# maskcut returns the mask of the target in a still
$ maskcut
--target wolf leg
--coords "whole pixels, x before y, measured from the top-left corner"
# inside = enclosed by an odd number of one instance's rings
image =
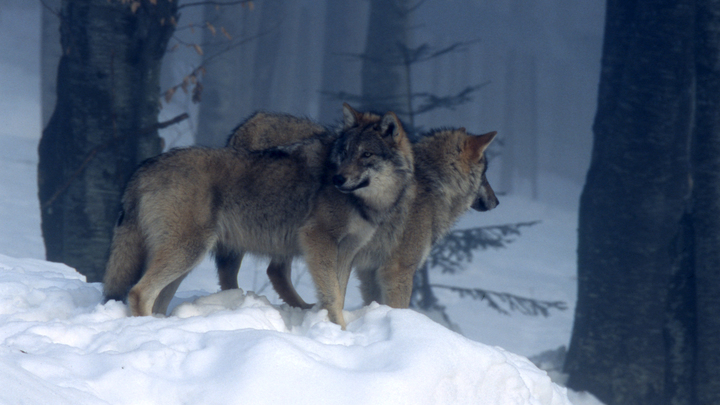
[[[125,224],[120,224],[115,228],[112,242],[111,251],[106,268],[103,280],[103,289],[105,301],[112,300],[124,301],[127,297],[128,292],[131,288],[141,277],[145,259],[145,250],[142,236],[138,228],[127,220]]]
[[[416,271],[426,260],[432,246],[430,238],[431,232],[421,231],[410,232],[406,231],[401,244],[387,261],[378,269],[376,277],[382,295],[380,303],[396,308],[408,308],[411,300],[414,275]]]
[[[215,249],[214,253],[219,282],[221,290],[235,289],[239,288],[237,281],[238,274],[244,254],[243,251],[232,249],[222,244],[218,244]]]
[[[413,277],[416,269],[415,266],[403,266],[396,262],[392,262],[383,266],[378,270],[377,279],[379,281],[382,297],[380,303],[395,308],[408,308],[410,303],[413,283]]]
[[[190,273],[186,273],[177,279],[166,286],[160,293],[155,301],[152,312],[159,314],[166,315],[168,307],[178,288],[181,283],[186,277]]]
[[[364,305],[368,305],[373,302],[382,303],[382,295],[380,286],[377,280],[377,269],[356,269],[356,273],[360,282],[360,286],[361,294],[363,299]]]
[[[133,316],[147,316],[152,314],[156,301],[165,288],[176,281],[179,286],[178,278],[181,281],[205,254],[207,249],[200,243],[201,239],[185,243],[175,243],[159,247],[149,260],[146,271],[140,280],[130,291],[128,295],[128,302]],[[162,307],[165,303],[160,303],[158,307]],[[183,245],[184,249],[176,248]],[[168,296],[163,298],[167,300]]]
[[[291,280],[291,265],[292,259],[272,259],[269,264],[267,270],[267,274],[275,290],[281,299],[290,306],[305,309],[310,309],[313,305],[305,302],[296,291]]]
[[[341,297],[341,310],[344,305],[347,287],[352,269],[352,263],[355,256],[362,245],[363,242],[358,240],[355,236],[350,235],[343,240],[338,247],[338,255],[337,276],[339,284]]]
[[[302,227],[300,231],[300,239],[307,265],[317,289],[318,299],[322,308],[327,309],[329,318],[333,322],[341,326],[344,331],[346,326],[342,312],[343,302],[337,272],[338,247],[336,242],[329,233],[322,230],[320,226],[313,222]]]

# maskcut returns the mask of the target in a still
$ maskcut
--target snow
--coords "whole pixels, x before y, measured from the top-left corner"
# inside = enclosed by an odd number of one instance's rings
[[[101,284],[85,282],[84,277],[65,265],[30,259],[16,259],[0,254],[0,379],[13,389],[0,392],[1,403],[39,403],[52,399],[56,403],[168,404],[189,403],[232,403],[453,404],[457,403],[570,405],[565,389],[551,382],[550,377],[523,357],[467,339],[413,311],[393,309],[375,304],[345,314],[349,322],[347,332],[328,321],[326,311],[296,309],[271,304],[265,297],[237,290],[214,293],[177,306],[169,317],[129,317],[127,306],[114,300],[102,305]]]
[[[127,404],[302,403],[373,404],[601,404],[592,395],[565,390],[525,357],[568,344],[575,301],[576,207],[554,202],[576,200],[580,189],[548,176],[541,177],[541,202],[517,196],[500,196],[501,205],[489,213],[470,213],[459,220],[459,228],[536,220],[543,222],[528,229],[505,249],[479,252],[464,271],[454,276],[431,272],[432,282],[508,292],[542,300],[563,300],[569,305],[566,311],[553,310],[548,318],[500,314],[483,303],[438,290],[437,295],[461,333],[454,332],[416,312],[375,305],[363,307],[355,283],[350,286],[346,303],[347,331],[328,321],[326,311],[293,309],[281,304],[265,277],[266,260],[248,257],[243,264],[238,282],[245,290],[220,292],[213,264],[206,259],[181,285],[168,317],[129,317],[127,305],[114,301],[102,303],[102,284],[89,282],[72,268],[44,260],[36,182],[37,144],[40,136],[37,55],[37,9],[7,7],[2,10],[0,32],[12,40],[0,44],[0,93],[7,95],[0,109],[0,316],[0,404]],[[311,301],[315,291],[302,261],[295,261],[293,280],[302,296]]]

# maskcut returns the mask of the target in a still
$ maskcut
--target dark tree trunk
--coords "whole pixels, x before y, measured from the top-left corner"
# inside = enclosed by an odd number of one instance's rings
[[[703,405],[720,404],[720,299],[720,0],[697,0],[696,77],[696,95],[695,122],[692,140],[692,176],[693,180],[692,207],[694,234],[697,325],[696,376],[697,404]]]
[[[662,404],[683,405],[696,405],[695,392],[695,335],[697,326],[696,313],[694,262],[694,234],[692,213],[687,210],[682,219],[679,234],[671,250],[671,255],[675,259],[671,271],[671,277],[668,289],[668,296],[664,331],[665,335],[666,370],[665,377],[665,400]]]
[[[60,17],[56,14],[60,12],[61,0],[45,0],[43,3],[42,11],[40,73],[41,89],[41,106],[42,126],[45,127],[48,123],[54,109],[56,100],[56,84],[58,69],[58,65],[62,52],[60,44]]]
[[[86,275],[89,281],[101,281],[114,224],[118,216],[121,194],[127,180],[139,162],[161,152],[161,141],[157,133],[157,118],[159,107],[159,79],[162,56],[174,28],[171,19],[176,16],[177,2],[169,0],[142,1],[140,7],[133,11],[131,4],[113,0],[63,0],[61,14],[61,37],[63,54],[58,68],[57,99],[56,108],[42,136],[39,147],[38,183],[43,235],[48,260],[66,263]]]
[[[409,83],[408,70],[404,63],[404,55],[403,48],[408,46],[408,32],[410,7],[409,0],[371,0],[368,30],[362,69],[362,101],[361,109],[381,112],[392,111],[403,114],[407,117],[411,113],[409,95]]]
[[[570,374],[568,385],[572,389],[590,391],[607,405],[663,404],[666,364],[664,332],[667,291],[672,275],[671,245],[679,231],[689,185],[688,137],[691,117],[692,99],[694,13],[692,1],[608,0],[597,116],[595,120],[593,156],[580,204],[578,252],[578,299],[566,370]]]

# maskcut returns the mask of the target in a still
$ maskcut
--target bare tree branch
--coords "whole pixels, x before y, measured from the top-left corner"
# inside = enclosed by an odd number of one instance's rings
[[[219,1],[201,1],[192,3],[188,3],[178,6],[178,10],[188,7],[200,6],[207,5],[214,5],[219,7],[226,6],[231,6],[241,4],[252,3],[252,0],[238,0],[236,1],[225,1],[227,2]]]
[[[187,78],[191,77],[199,79],[200,74],[205,72],[206,67],[211,64],[213,60],[234,49],[251,41],[259,38],[272,32],[276,29],[283,23],[284,19],[279,19],[275,25],[264,31],[256,34],[252,36],[243,38],[237,41],[231,40],[229,45],[223,49],[206,58],[185,77]],[[164,91],[162,94],[173,94],[179,88],[184,88],[187,84],[184,79],[183,82],[179,83]],[[202,88],[199,82],[195,85],[200,87],[200,91],[196,91],[193,93],[198,95],[193,101],[198,102],[200,93]],[[196,46],[196,44],[190,44],[175,38],[177,42],[186,46]]]
[[[455,95],[441,97],[428,93],[417,93],[412,96],[417,97],[424,97],[425,99],[424,103],[415,110],[414,114],[418,115],[441,108],[445,108],[453,111],[455,108],[472,100],[471,94],[489,84],[490,80],[474,86],[468,86]]]
[[[42,6],[52,14],[60,18],[60,14],[59,10],[55,10],[50,7],[45,1],[46,0],[40,0]]]
[[[403,57],[399,57],[394,60],[388,60],[387,55],[380,57],[372,57],[365,53],[348,53],[342,52],[334,53],[334,55],[351,57],[351,58],[390,65],[400,65],[413,64],[430,60],[451,52],[466,50],[467,46],[471,45],[480,41],[478,38],[474,40],[454,43],[444,48],[433,51],[432,47],[425,43],[415,48],[408,47],[403,44],[396,44],[400,49]]]

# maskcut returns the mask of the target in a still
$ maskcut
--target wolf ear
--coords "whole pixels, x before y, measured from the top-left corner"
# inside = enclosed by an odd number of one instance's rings
[[[497,135],[497,131],[493,131],[482,135],[475,136],[471,135],[466,138],[464,150],[470,153],[470,159],[474,161],[479,159],[487,148],[491,143]]]
[[[396,144],[405,133],[401,123],[396,114],[392,112],[387,112],[383,117],[380,124],[381,133],[383,138],[388,137]]]
[[[343,103],[343,110],[344,130],[358,125],[358,123],[362,115],[351,107],[347,103]]]

